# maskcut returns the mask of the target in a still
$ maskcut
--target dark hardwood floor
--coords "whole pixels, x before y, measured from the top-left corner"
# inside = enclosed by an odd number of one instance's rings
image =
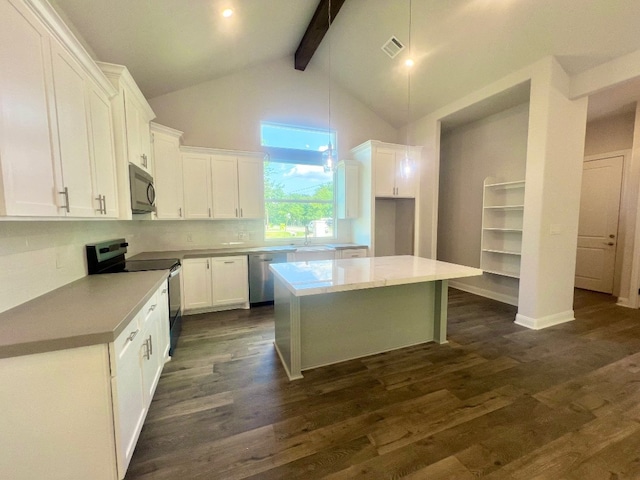
[[[429,479],[573,479],[640,479],[640,311],[617,307],[610,296],[577,290],[575,301],[576,321],[537,332],[513,324],[516,308],[450,288],[448,345],[426,344],[304,372],[305,379],[289,382],[274,350],[272,307],[186,317],[178,351],[166,366],[125,479]]]

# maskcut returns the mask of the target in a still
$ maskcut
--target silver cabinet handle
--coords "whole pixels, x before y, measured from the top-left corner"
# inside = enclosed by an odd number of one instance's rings
[[[179,216],[181,219],[183,215],[182,214],[182,207],[180,207],[179,210]]]
[[[129,333],[131,334],[127,337],[127,341],[133,341],[133,340],[139,332],[141,330],[137,329],[136,331]]]
[[[604,244],[609,246],[613,246],[615,245],[614,242],[604,242]]]
[[[209,261],[207,258],[207,269],[211,268],[210,267],[209,265]]]
[[[238,217],[238,208],[236,208],[235,211],[235,216]]]
[[[242,219],[243,215],[243,210],[244,209],[240,208],[240,216]]]
[[[103,211],[102,213],[106,215],[107,214],[106,203],[106,196],[104,195],[102,195],[102,203]]]
[[[157,306],[157,304],[154,304],[150,306],[149,311],[150,312],[155,310]]]
[[[59,208],[61,208],[65,209],[67,213],[70,213],[69,196],[68,187],[64,187],[63,191],[57,192],[61,195],[64,195],[65,199],[65,203],[64,205]]]
[[[223,263],[228,264],[232,264],[236,262],[232,261],[226,261]]]
[[[141,157],[143,166],[146,168],[148,166],[147,161],[147,156],[146,154],[142,154]]]
[[[143,344],[145,350],[143,354],[144,358],[148,360],[150,359],[150,348],[148,342],[148,338]]]
[[[153,354],[153,348],[152,339],[152,335],[149,335],[148,341],[149,349],[149,356]]]
[[[98,214],[103,214],[102,197],[102,195],[100,195],[95,199],[99,202],[99,206],[97,210],[96,210]]]
[[[211,212],[211,208],[209,207],[208,211],[209,215],[210,218],[212,216]]]
[[[162,291],[162,294],[167,293],[167,289],[165,287]]]

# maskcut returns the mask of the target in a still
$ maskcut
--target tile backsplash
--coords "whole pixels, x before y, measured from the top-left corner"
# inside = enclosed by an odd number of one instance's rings
[[[264,245],[264,233],[262,220],[171,221],[134,220],[130,221],[83,221],[74,220],[44,221],[27,220],[23,221],[0,221],[0,312],[4,311],[87,275],[84,245],[90,243],[123,237],[129,242],[128,257],[143,251],[183,250],[209,248],[222,248],[235,245],[252,246]],[[346,227],[338,241],[351,241]]]

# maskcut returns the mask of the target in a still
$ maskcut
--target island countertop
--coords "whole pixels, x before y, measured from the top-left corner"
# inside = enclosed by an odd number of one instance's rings
[[[303,296],[415,283],[443,280],[481,275],[483,271],[476,268],[413,256],[388,256],[333,260],[326,260],[273,264],[269,267],[276,277],[283,283],[290,293],[296,296]]]
[[[0,358],[4,358],[39,353],[111,342],[115,340],[155,291],[165,282],[168,275],[168,270],[150,271],[96,275],[87,276],[4,312],[0,313]]]

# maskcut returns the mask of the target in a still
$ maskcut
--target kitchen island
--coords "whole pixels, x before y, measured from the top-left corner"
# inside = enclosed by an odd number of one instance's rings
[[[270,265],[275,279],[275,346],[290,380],[300,379],[304,370],[431,341],[446,343],[447,312],[447,279],[482,275],[482,270],[475,268],[412,256],[381,257],[285,263]]]

